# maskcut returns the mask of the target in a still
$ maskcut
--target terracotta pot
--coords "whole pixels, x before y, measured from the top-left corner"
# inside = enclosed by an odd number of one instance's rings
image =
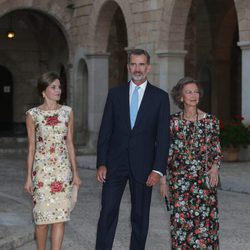
[[[238,148],[231,147],[227,148],[222,148],[223,161],[224,160],[226,162],[234,162],[239,161],[239,157],[240,149]]]

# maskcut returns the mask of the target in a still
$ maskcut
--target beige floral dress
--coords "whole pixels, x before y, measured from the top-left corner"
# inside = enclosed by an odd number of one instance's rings
[[[66,144],[66,140],[68,129],[68,125],[71,108],[63,105],[58,110],[46,111],[42,110],[37,107],[31,109],[27,111],[31,116],[35,125],[36,147],[32,173],[33,181],[33,198],[34,206],[33,213],[35,224],[49,224],[66,221],[70,220],[70,201],[72,190],[72,174],[70,161]]]

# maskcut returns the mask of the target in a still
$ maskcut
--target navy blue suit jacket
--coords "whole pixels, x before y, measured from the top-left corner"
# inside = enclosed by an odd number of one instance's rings
[[[129,102],[129,84],[111,89],[108,94],[98,138],[97,149],[97,167],[104,164],[107,168],[107,178],[118,173],[120,168],[123,164],[127,163],[130,170],[134,178],[140,182],[146,182],[148,176],[151,171],[155,170],[165,174],[166,170],[170,136],[169,135],[170,130],[169,125],[170,115],[168,94],[164,91],[152,85],[148,81],[144,94],[137,116],[135,124],[133,129],[131,129],[130,121]]]

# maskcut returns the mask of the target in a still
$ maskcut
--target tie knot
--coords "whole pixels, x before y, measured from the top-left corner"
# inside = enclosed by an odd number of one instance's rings
[[[132,93],[137,93],[135,94],[139,93],[140,88],[141,87],[137,86],[134,88],[134,92]]]

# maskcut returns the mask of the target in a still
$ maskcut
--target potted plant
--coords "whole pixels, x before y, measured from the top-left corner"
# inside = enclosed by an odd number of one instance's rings
[[[239,115],[234,115],[230,122],[220,122],[220,140],[222,148],[222,153],[225,161],[235,161],[239,160],[239,156],[240,148],[247,148],[250,143],[250,130],[249,126],[245,125],[243,122],[244,118],[243,117]]]

